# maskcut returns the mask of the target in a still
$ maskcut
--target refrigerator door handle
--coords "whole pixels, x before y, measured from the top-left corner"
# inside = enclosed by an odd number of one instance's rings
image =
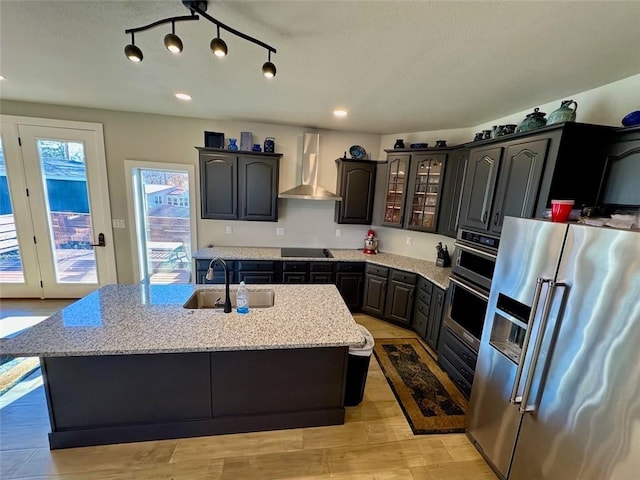
[[[568,286],[564,283],[557,283],[553,281],[549,281],[549,291],[544,305],[540,323],[539,332],[534,347],[531,362],[525,383],[519,411],[523,413],[531,412],[535,410],[535,406],[528,406],[528,402],[535,372],[541,347],[544,340],[544,335],[547,325],[550,311],[556,288],[560,286],[564,287]]]
[[[539,276],[536,281],[536,287],[532,303],[532,307],[527,322],[528,327],[523,340],[523,344],[521,349],[521,353],[517,368],[510,398],[510,404],[520,404],[522,400],[522,397],[517,396],[522,375],[527,352],[534,320],[536,316],[543,284],[551,281]]]

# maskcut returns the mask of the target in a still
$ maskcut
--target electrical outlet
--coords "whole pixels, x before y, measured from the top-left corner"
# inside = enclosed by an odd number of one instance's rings
[[[406,245],[412,245],[413,241],[412,237],[411,236],[407,236],[409,237],[406,237]]]
[[[285,228],[283,227],[277,227],[276,230],[276,235],[279,236],[284,236],[285,234]]]
[[[112,224],[113,228],[118,228],[122,229],[126,228],[126,226],[125,219],[114,219],[116,218],[112,219]]]
[[[227,234],[231,234],[233,233],[233,229],[232,226],[226,226],[225,229],[225,233]]]
[[[337,237],[341,237],[341,229],[336,229],[335,232],[335,236]]]

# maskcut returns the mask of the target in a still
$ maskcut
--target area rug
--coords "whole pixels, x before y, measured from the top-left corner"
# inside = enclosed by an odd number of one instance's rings
[[[391,339],[375,339],[374,353],[412,429],[414,434],[425,434],[465,432],[465,416],[468,406],[468,402],[448,377],[439,367],[417,338],[395,338]]]
[[[40,366],[39,357],[18,357],[0,365],[0,396],[9,391],[14,386],[29,375]]]

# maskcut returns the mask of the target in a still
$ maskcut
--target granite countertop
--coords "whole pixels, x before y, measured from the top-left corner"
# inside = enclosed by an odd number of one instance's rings
[[[220,246],[211,248],[202,248],[192,255],[194,259],[210,259],[216,257],[233,260],[294,260],[317,261],[343,261],[364,262],[416,273],[433,282],[441,288],[446,290],[449,285],[450,268],[437,267],[434,262],[393,254],[381,252],[375,255],[364,254],[361,249],[328,249],[334,258],[281,257],[281,248],[243,247],[232,247]]]
[[[335,285],[249,285],[249,290],[272,289],[275,293],[274,306],[269,308],[252,308],[248,314],[225,313],[220,309],[186,309],[182,306],[196,289],[219,290],[224,297],[224,286],[174,284],[170,285],[107,285],[66,307],[42,322],[11,338],[0,339],[0,353],[18,356],[68,356],[142,354],[325,347],[344,346],[362,346],[364,338]]]

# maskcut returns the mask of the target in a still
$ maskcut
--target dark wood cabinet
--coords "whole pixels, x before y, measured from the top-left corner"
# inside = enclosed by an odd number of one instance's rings
[[[445,291],[439,287],[433,286],[432,302],[430,308],[425,337],[424,337],[428,345],[436,352],[437,348],[440,333],[445,302]]]
[[[362,305],[362,310],[366,312],[380,317],[384,317],[385,304],[388,281],[389,269],[385,267],[375,265],[367,264],[365,274],[364,295]]]
[[[310,262],[309,269],[309,283],[316,284],[335,284],[334,266],[334,262]]]
[[[417,278],[417,274],[396,270],[391,270],[389,283],[385,305],[385,318],[407,324],[411,322]]]
[[[252,284],[266,284],[277,283],[275,262],[271,261],[237,261],[238,277],[238,282],[244,281],[247,285]]]
[[[454,382],[464,395],[469,398],[471,391],[477,358],[477,354],[470,348],[450,329],[445,324],[441,333],[442,338],[440,342],[440,347],[438,353],[438,363]]]
[[[365,264],[358,262],[339,262],[336,266],[335,278],[337,287],[350,310],[359,310],[361,306],[364,277]]]
[[[438,223],[437,233],[455,238],[458,230],[460,209],[460,204],[465,172],[468,162],[469,152],[469,148],[458,148],[449,153],[447,159],[442,189],[442,193]]]
[[[374,200],[376,169],[377,163],[372,161],[360,160],[337,159],[338,168],[337,193],[343,199],[335,203],[335,210],[334,221],[339,224],[371,224]]]
[[[505,216],[542,218],[546,216],[552,199],[574,199],[576,209],[586,205],[595,205],[598,200],[606,167],[606,147],[614,129],[604,126],[569,122],[564,124],[546,127],[507,139],[496,139],[482,145],[470,147],[469,159],[466,170],[461,202],[460,227],[500,234],[503,220]]]
[[[411,155],[407,202],[404,227],[411,230],[430,232],[436,231],[444,175],[445,165],[447,154],[439,152],[416,152]]]
[[[411,157],[411,153],[402,153],[388,152],[387,161],[385,189],[383,193],[385,197],[384,202],[382,224],[383,226],[396,227],[401,228],[404,224],[404,212],[406,200],[409,174],[409,168]]]
[[[596,205],[604,207],[604,212],[609,215],[619,209],[626,210],[637,210],[640,206],[640,126],[635,126],[618,129],[611,143],[606,150],[607,158],[607,167],[603,184],[603,190]]]
[[[197,147],[199,151],[201,198],[201,217],[207,219],[262,221],[277,221],[277,204],[280,154],[249,154]]]

